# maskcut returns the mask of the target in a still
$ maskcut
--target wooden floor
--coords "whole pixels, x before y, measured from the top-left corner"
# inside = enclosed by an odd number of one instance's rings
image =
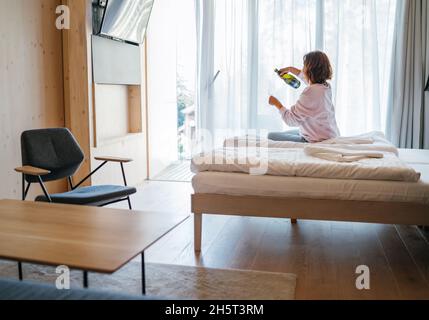
[[[191,162],[186,160],[178,161],[173,163],[155,177],[150,180],[154,181],[158,181],[179,182],[191,182],[194,175],[191,171],[190,166]]]
[[[291,225],[289,220],[279,219],[205,216],[203,222],[203,242],[201,255],[195,255],[193,248],[193,222],[191,218],[161,240],[147,251],[147,261],[170,264],[193,265],[217,268],[231,268],[293,273],[297,274],[297,299],[429,299],[429,249],[428,234],[416,227],[370,224],[305,221],[298,221],[298,225]],[[190,195],[193,189],[189,183],[151,182],[139,189],[138,195],[133,197],[133,201],[136,209],[179,212],[190,212]],[[367,291],[358,291],[355,287],[356,274],[355,270],[358,265],[367,265],[371,273],[370,281],[371,289]]]

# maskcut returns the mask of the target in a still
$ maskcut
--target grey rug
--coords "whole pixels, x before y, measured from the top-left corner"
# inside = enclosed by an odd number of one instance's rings
[[[292,274],[237,270],[229,270],[173,265],[146,263],[146,273],[147,295],[181,299],[244,300],[290,300],[295,299],[296,275]],[[89,274],[89,285],[91,289],[111,291],[137,295],[141,294],[140,261],[133,261],[113,275]],[[26,280],[54,284],[57,276],[55,268],[28,264],[24,264],[24,276]],[[0,277],[16,279],[17,275],[17,263],[0,260]],[[71,271],[71,288],[82,288],[82,271]]]

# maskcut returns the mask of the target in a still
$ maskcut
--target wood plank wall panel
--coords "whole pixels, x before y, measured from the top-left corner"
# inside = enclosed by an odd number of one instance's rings
[[[64,79],[65,124],[72,132],[79,143],[85,155],[85,159],[79,170],[74,177],[75,184],[84,177],[91,171],[90,148],[91,143],[90,132],[90,108],[91,95],[90,82],[91,72],[89,38],[91,31],[91,0],[64,0],[63,3],[69,7],[71,16],[70,25],[70,30],[63,30]],[[88,180],[87,186],[90,184],[90,180]]]
[[[142,96],[141,92],[142,88],[140,85],[131,85],[127,87],[128,91],[128,123],[129,133],[141,133],[143,129],[142,118]]]
[[[23,130],[48,127],[64,127],[63,79],[62,66],[62,40],[61,32],[55,28],[55,8],[60,4],[60,0],[0,0],[0,165],[0,198],[21,198],[21,176],[14,172],[13,168],[21,164],[20,135]],[[65,181],[57,183],[52,183],[48,185],[49,190],[54,192],[63,191],[66,187]],[[39,189],[33,188],[30,197],[40,193]]]

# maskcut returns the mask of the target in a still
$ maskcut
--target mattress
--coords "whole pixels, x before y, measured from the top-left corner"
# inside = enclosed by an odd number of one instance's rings
[[[354,200],[359,201],[385,201],[429,204],[429,150],[415,150],[401,149],[399,153],[400,158],[416,170],[422,174],[419,182],[403,182],[391,181],[330,179],[295,177],[271,176],[256,176],[240,173],[206,172],[199,173],[193,178],[192,183],[195,193],[203,193],[243,196],[289,197],[298,198],[321,199]]]

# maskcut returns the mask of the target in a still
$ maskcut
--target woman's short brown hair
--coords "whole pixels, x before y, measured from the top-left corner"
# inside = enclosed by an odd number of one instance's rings
[[[333,72],[332,67],[329,59],[327,55],[320,51],[316,51],[308,53],[304,57],[304,71],[307,77],[311,82],[311,83],[326,84],[328,80],[332,80]]]

